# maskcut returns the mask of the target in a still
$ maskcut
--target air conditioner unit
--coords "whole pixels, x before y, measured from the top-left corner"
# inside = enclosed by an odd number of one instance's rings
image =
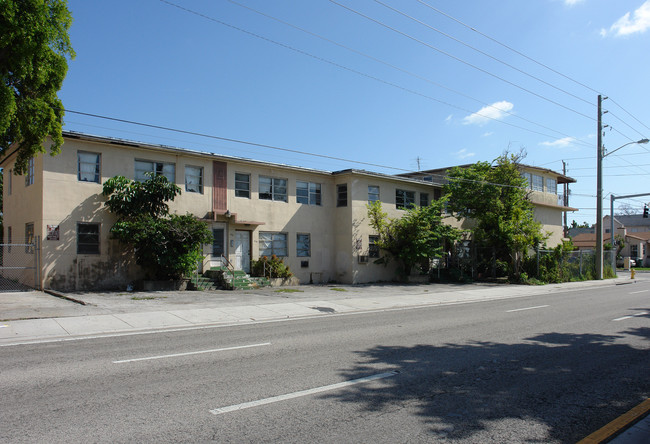
[[[364,263],[364,264],[369,262],[369,257],[366,255],[362,255],[358,256],[358,263]]]

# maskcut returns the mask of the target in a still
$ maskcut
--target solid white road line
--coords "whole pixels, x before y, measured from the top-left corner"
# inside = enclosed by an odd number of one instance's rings
[[[338,389],[340,388],[394,376],[400,372],[392,371],[391,372],[383,373],[362,378],[356,379],[334,384],[277,396],[250,402],[243,403],[210,410],[210,413],[217,415],[259,406],[314,394]]]
[[[271,345],[271,343],[258,343],[260,344],[255,344],[240,346],[236,346],[217,349],[205,350],[173,354],[139,358],[130,359],[113,361],[116,364],[134,362],[140,361],[161,359],[168,358],[201,354],[241,349],[264,346]]]
[[[543,308],[549,307],[549,305],[540,305],[542,306],[537,306],[524,308],[508,310],[506,312],[508,313],[534,309]]]
[[[613,321],[619,321],[628,319],[636,317],[643,316],[648,314],[648,312],[640,312],[635,314],[613,319]]]
[[[650,289],[645,289],[647,290],[643,290],[632,292],[628,293],[630,294],[636,294],[640,293],[649,292],[650,290]]]

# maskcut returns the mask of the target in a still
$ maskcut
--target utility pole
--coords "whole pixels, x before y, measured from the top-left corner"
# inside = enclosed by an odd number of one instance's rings
[[[568,208],[569,203],[568,188],[568,184],[566,181],[563,185],[563,205]],[[567,211],[563,211],[564,225],[564,238],[568,237],[568,232]],[[566,163],[563,159],[562,164],[563,162],[563,175],[566,176]]]
[[[598,95],[597,114],[597,197],[596,244],[596,255],[595,259],[596,275],[596,279],[601,280],[603,279],[603,226],[602,215],[603,211],[602,204],[603,185],[602,164],[603,158],[602,135],[602,96]]]

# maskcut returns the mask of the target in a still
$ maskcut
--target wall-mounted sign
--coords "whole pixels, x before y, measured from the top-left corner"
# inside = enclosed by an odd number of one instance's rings
[[[58,241],[59,239],[59,225],[47,225],[47,235],[46,239],[49,240],[54,240]]]

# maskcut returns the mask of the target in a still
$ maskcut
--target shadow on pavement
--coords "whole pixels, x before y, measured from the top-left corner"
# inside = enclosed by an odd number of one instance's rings
[[[426,422],[433,439],[459,441],[481,439],[481,432],[491,433],[486,428],[521,421],[529,421],[542,427],[530,436],[512,435],[516,442],[552,442],[575,443],[650,396],[650,384],[647,376],[650,360],[647,348],[638,349],[620,341],[627,335],[640,337],[647,340],[650,336],[650,328],[636,328],[614,335],[551,333],[531,337],[520,343],[473,342],[462,344],[446,344],[441,346],[419,345],[410,347],[380,346],[358,352],[358,365],[341,372],[344,379],[356,379],[383,371],[396,370],[401,373],[371,386],[361,384],[340,392],[323,395],[324,398],[360,405],[365,410],[374,412],[398,407],[411,409]]]

